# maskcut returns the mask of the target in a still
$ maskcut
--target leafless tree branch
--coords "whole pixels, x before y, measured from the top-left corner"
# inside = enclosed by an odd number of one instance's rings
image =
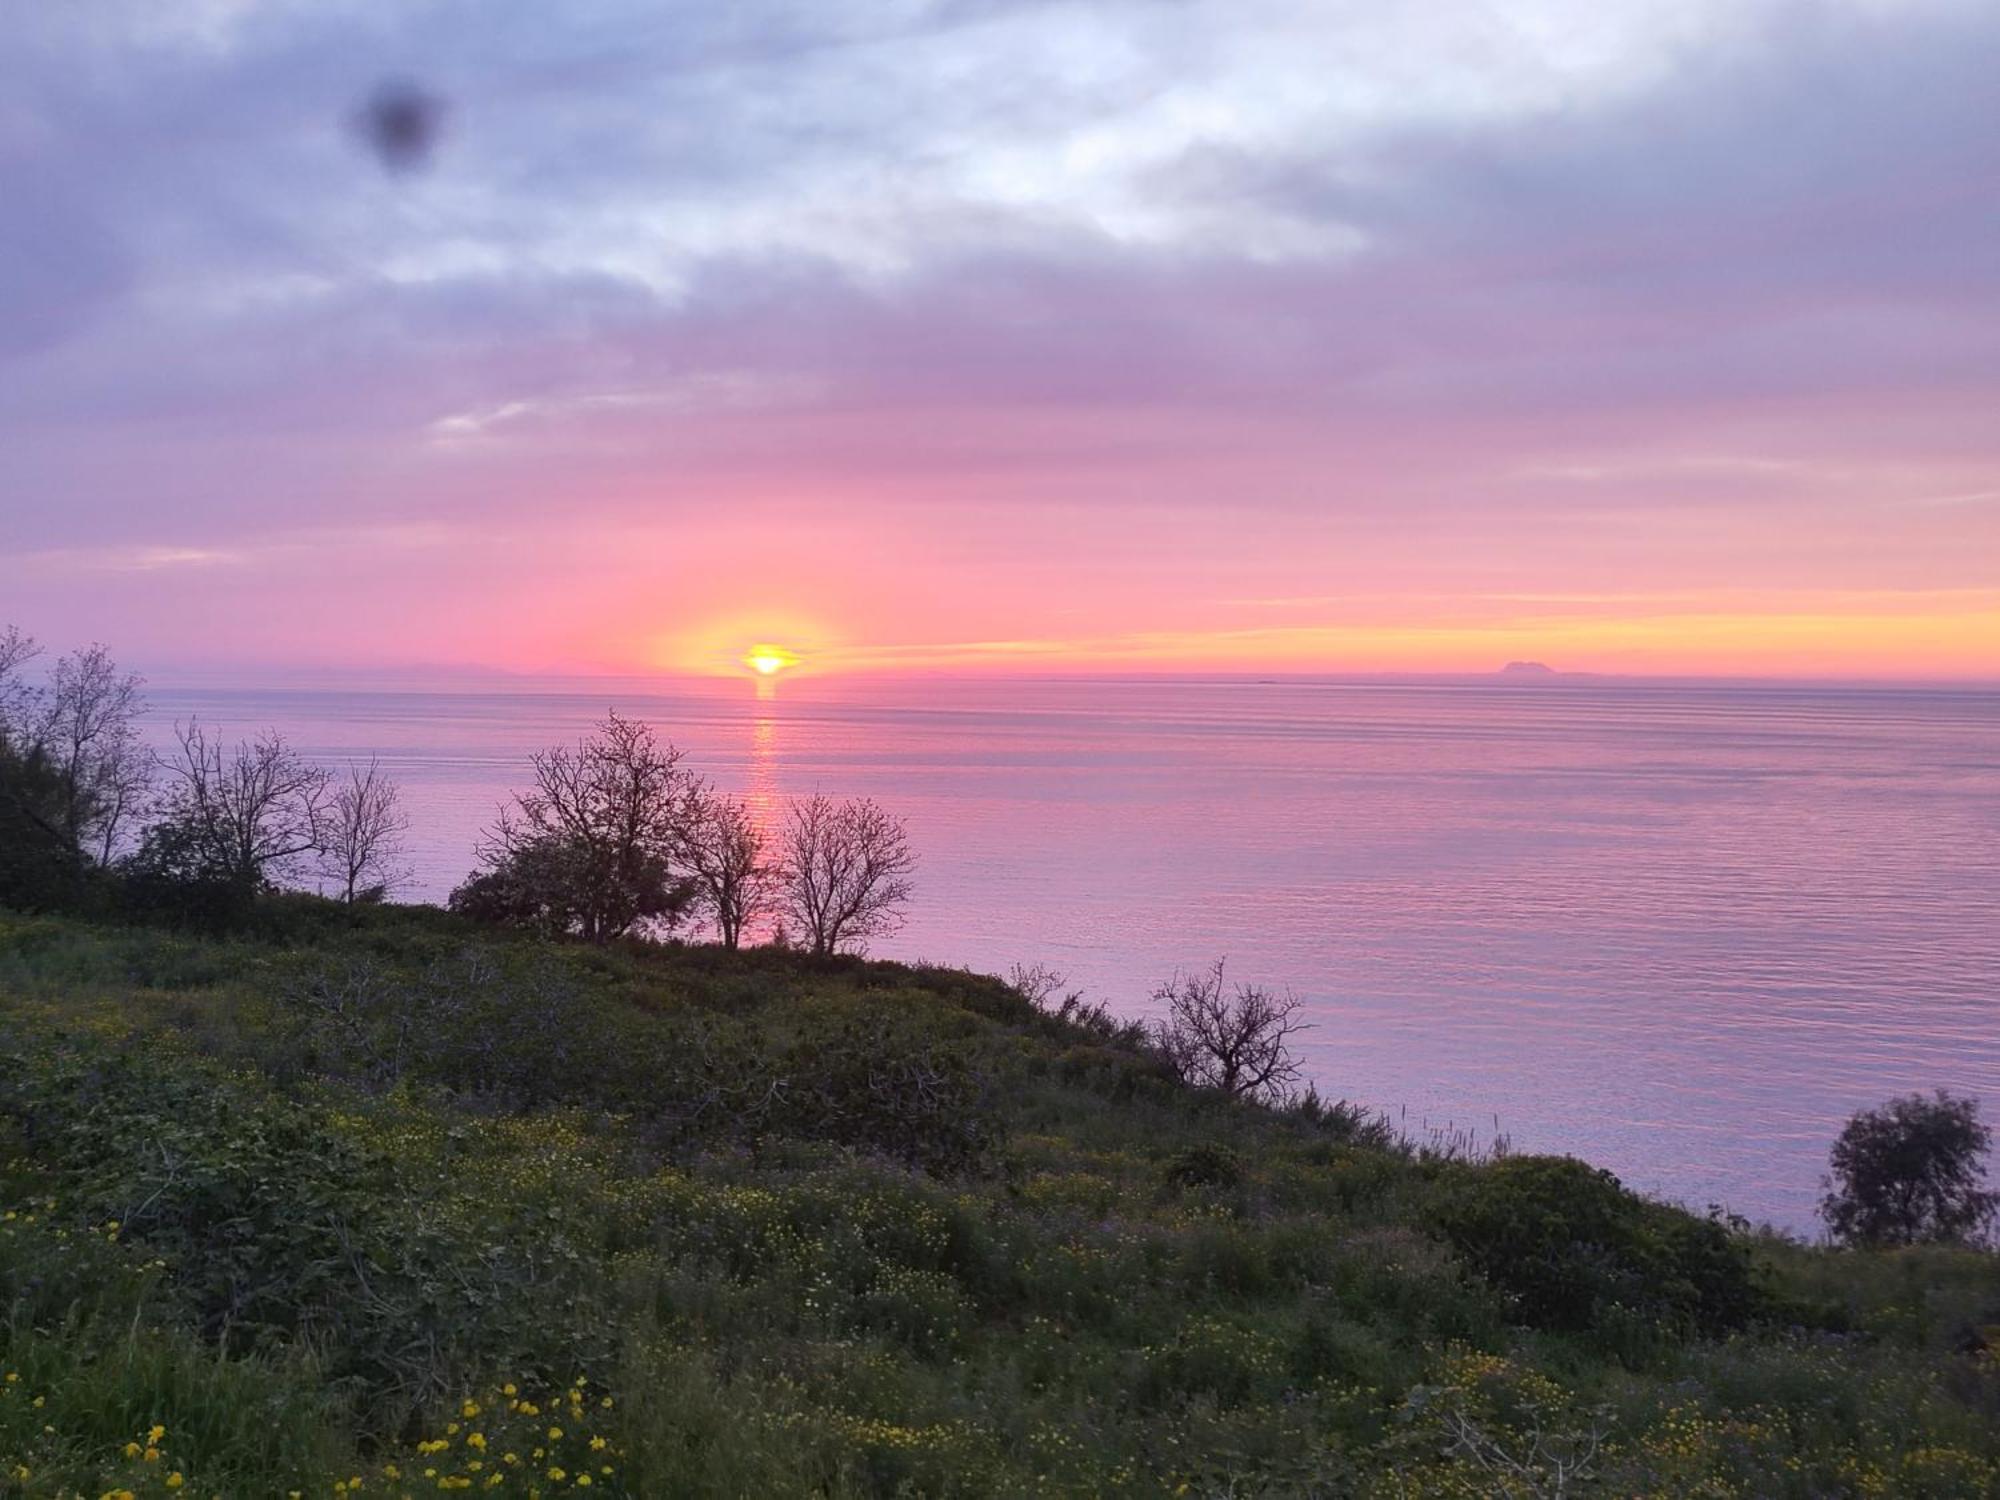
[[[1166,1015],[1154,1024],[1154,1046],[1184,1082],[1197,1087],[1213,1088],[1230,1097],[1284,1098],[1302,1074],[1302,1065],[1290,1054],[1289,1039],[1311,1026],[1298,1018],[1304,1003],[1289,991],[1281,994],[1259,986],[1227,983],[1223,959],[1207,970],[1175,974],[1152,998],[1166,1007]]]
[[[902,823],[869,799],[838,801],[817,794],[792,805],[781,837],[785,908],[798,922],[813,953],[827,954],[864,946],[867,939],[893,931],[902,923],[901,909],[913,894],[910,876],[917,864]]]

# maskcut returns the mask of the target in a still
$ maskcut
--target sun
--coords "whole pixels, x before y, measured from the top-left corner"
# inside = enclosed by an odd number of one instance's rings
[[[769,644],[756,644],[740,660],[755,673],[763,677],[772,677],[795,665],[799,659],[797,654],[785,648]]]

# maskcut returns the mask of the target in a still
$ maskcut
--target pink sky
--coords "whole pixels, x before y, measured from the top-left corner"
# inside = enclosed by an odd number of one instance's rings
[[[58,647],[97,637],[149,671],[455,667],[543,673],[728,670],[755,639],[791,645],[812,669],[1486,671],[1517,657],[1601,672],[2000,678],[2000,12],[1976,3],[1608,7],[1567,0],[1402,9],[1322,0],[951,4],[523,7],[468,31],[457,8],[108,3],[34,9],[0,64],[0,613]],[[386,172],[349,129],[356,101],[391,74],[418,76],[449,108],[427,169]]]

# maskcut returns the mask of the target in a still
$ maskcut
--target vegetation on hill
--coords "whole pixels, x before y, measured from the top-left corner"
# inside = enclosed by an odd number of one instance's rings
[[[227,938],[0,912],[0,1495],[432,1494],[764,1495],[1991,1496],[2000,1485],[2000,1260],[1972,1249],[1816,1250],[1638,1199],[1581,1163],[1530,1157],[1475,1162],[1401,1145],[1343,1107],[1262,1107],[1182,1084],[1131,1028],[975,974],[776,950],[552,942],[428,909],[263,897],[250,928]]]

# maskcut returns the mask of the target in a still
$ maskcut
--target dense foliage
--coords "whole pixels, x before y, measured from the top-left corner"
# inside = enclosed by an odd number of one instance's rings
[[[1955,1097],[1941,1090],[1933,1096],[1909,1095],[1854,1116],[1836,1141],[1831,1154],[1832,1174],[1821,1211],[1835,1237],[1846,1242],[1880,1246],[1968,1240],[1979,1236],[2000,1212],[2000,1194],[1984,1188],[1984,1159],[1991,1146],[1991,1130],[1980,1121],[1977,1098]]]
[[[967,973],[755,949],[569,945],[498,935],[438,911],[263,896],[232,938],[0,914],[0,1495],[434,1494],[769,1495],[1990,1496],[2000,1483],[2000,1263],[1967,1248],[1819,1251],[1640,1200],[1582,1164],[1537,1157],[1475,1162],[1399,1146],[1341,1106],[1256,1107],[1187,1088],[1116,1023]]]

